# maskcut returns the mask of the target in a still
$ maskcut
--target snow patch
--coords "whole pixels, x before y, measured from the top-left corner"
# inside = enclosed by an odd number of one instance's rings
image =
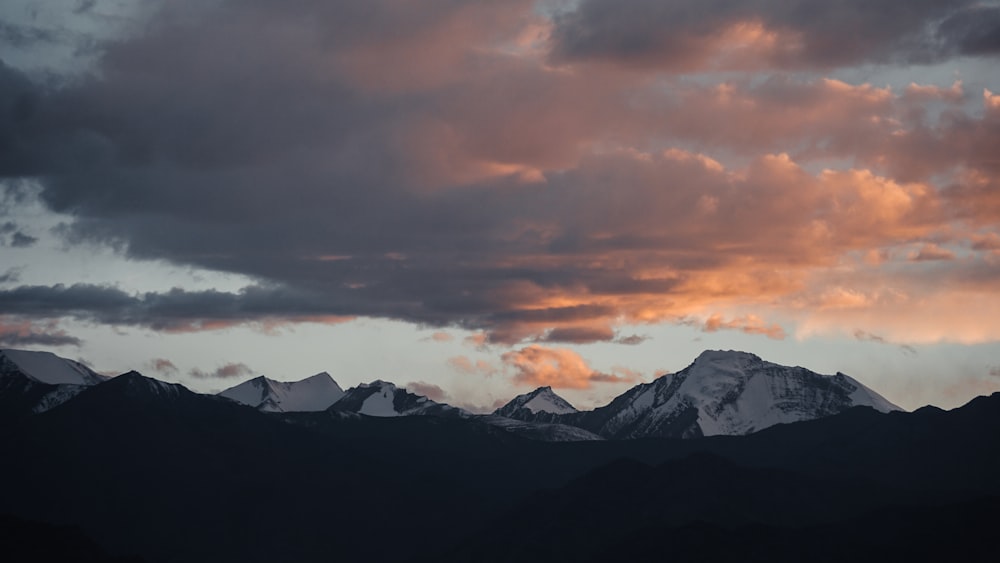
[[[395,394],[389,386],[383,386],[377,391],[371,394],[363,403],[358,413],[370,416],[381,417],[393,417],[400,416],[400,413],[395,410],[394,402]]]

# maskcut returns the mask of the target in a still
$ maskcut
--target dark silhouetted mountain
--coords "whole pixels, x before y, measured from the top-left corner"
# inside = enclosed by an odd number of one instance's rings
[[[331,410],[375,417],[390,417],[423,415],[444,416],[468,416],[467,411],[442,403],[438,403],[423,396],[411,393],[388,382],[377,380],[369,384],[362,384],[350,389],[335,403],[330,408]]]
[[[494,415],[476,417],[478,419],[490,425],[525,438],[550,442],[564,442],[598,440],[604,440],[599,436],[579,427],[562,424],[526,421]]]
[[[0,515],[0,544],[5,561],[16,562],[49,563],[144,563],[144,560],[138,557],[112,556],[98,546],[77,528],[28,521],[8,515]]]
[[[842,561],[925,560],[962,552],[962,561],[990,561],[995,555],[985,532],[1000,524],[1000,429],[1000,396],[999,392],[948,412],[929,407],[912,413],[882,413],[863,406],[814,421],[780,425],[746,436],[667,441],[645,440],[627,441],[639,448],[662,448],[672,459],[656,466],[625,458],[588,473],[559,488],[538,493],[490,523],[441,561],[591,561],[619,560],[660,561],[668,551],[672,561]],[[816,546],[831,544],[831,548],[815,553]]]
[[[302,380],[291,382],[276,381],[263,376],[252,379],[218,393],[218,395],[255,408],[264,412],[316,412],[325,410],[344,396],[344,392],[328,373],[323,372]]]
[[[86,389],[59,406],[0,426],[0,481],[8,484],[0,498],[0,514],[78,529],[109,554],[136,554],[151,562],[398,561],[542,561],[651,560],[664,557],[680,561],[779,560],[844,560],[847,553],[864,562],[896,548],[903,554],[917,553],[912,545],[940,554],[952,537],[961,539],[954,552],[973,562],[990,542],[1000,485],[1000,394],[978,398],[958,409],[885,413],[859,406],[815,420],[775,425],[745,436],[544,442],[490,422],[493,417],[457,416],[449,408],[380,382],[356,388],[349,409],[318,412],[270,413],[130,372]],[[423,416],[371,416],[367,412],[428,413]],[[503,419],[536,430],[548,425]]]

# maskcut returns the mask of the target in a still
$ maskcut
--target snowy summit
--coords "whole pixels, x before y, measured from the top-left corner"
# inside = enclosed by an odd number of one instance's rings
[[[567,414],[579,412],[572,405],[553,391],[551,387],[547,386],[538,388],[531,392],[517,396],[505,405],[494,412],[495,415],[525,420],[542,413],[557,415]]]
[[[599,434],[606,437],[636,437],[662,435],[685,437],[748,434],[776,424],[810,420],[835,414],[856,406],[867,406],[883,412],[901,409],[856,380],[841,373],[832,376],[822,375],[801,367],[787,367],[765,361],[753,354],[735,351],[706,351],[684,370],[635,387],[617,398],[609,405],[596,410],[594,420],[600,423]]]
[[[325,410],[344,396],[344,391],[328,373],[323,372],[299,381],[289,382],[276,381],[263,376],[255,378],[220,392],[218,395],[255,408],[265,412],[313,412]]]
[[[412,393],[398,387],[393,383],[377,380],[368,384],[362,384],[348,390],[342,398],[332,406],[331,410],[375,417],[392,417],[421,415],[468,416],[467,411],[445,404],[436,402],[426,397]]]

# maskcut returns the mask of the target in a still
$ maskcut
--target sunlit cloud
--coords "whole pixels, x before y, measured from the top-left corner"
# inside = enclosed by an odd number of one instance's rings
[[[54,234],[72,249],[101,244],[119,249],[122,256],[236,274],[251,280],[241,291],[145,290],[98,284],[22,283],[14,269],[0,276],[0,309],[39,328],[65,320],[178,334],[246,327],[274,335],[302,323],[333,325],[355,318],[395,319],[433,330],[431,342],[449,342],[453,330],[473,333],[462,341],[480,351],[542,343],[642,342],[633,325],[674,323],[775,339],[851,334],[860,327],[893,343],[997,342],[1000,326],[984,313],[997,308],[1000,207],[1000,96],[978,76],[936,82],[915,73],[894,86],[858,80],[853,65],[941,62],[994,55],[972,21],[995,12],[969,0],[875,12],[861,0],[820,6],[808,17],[776,0],[709,9],[702,3],[635,0],[628,11],[608,0],[568,3],[555,18],[526,0],[503,3],[377,0],[360,9],[347,3],[309,3],[305,19],[277,3],[167,2],[134,32],[104,46],[95,74],[49,86],[12,66],[0,65],[0,138],[0,175],[9,196],[24,177],[39,183],[39,204],[65,219]],[[528,346],[504,361],[523,381],[594,382],[600,378],[562,349]],[[31,253],[38,244],[22,219],[0,221],[4,250]],[[458,373],[490,373],[493,368],[460,355],[448,363]],[[562,381],[543,367],[557,359],[574,375]],[[844,20],[858,40],[844,43]]]
[[[455,356],[448,359],[448,365],[455,371],[464,375],[474,375],[491,376],[495,374],[498,370],[489,362],[481,359],[473,360],[465,356]]]
[[[544,386],[568,389],[588,389],[595,383],[637,383],[641,375],[630,370],[620,368],[609,373],[603,373],[592,369],[582,357],[572,350],[559,348],[549,348],[533,345],[502,354],[502,362],[514,372],[513,381],[518,385],[537,387]]]

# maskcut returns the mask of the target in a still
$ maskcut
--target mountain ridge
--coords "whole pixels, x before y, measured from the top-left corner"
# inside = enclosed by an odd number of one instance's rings
[[[577,426],[608,439],[655,437],[691,438],[715,435],[744,435],[778,424],[815,419],[841,412],[855,406],[870,406],[882,412],[901,409],[860,383],[841,373],[825,376],[801,367],[788,367],[765,361],[748,352],[707,350],[683,370],[631,388],[615,398],[607,405],[588,411],[552,416],[545,421]],[[511,416],[533,418],[515,410]]]
[[[344,389],[325,371],[300,380],[287,382],[274,380],[262,375],[221,391],[217,395],[258,409],[264,412],[316,412],[325,410],[345,395]]]

